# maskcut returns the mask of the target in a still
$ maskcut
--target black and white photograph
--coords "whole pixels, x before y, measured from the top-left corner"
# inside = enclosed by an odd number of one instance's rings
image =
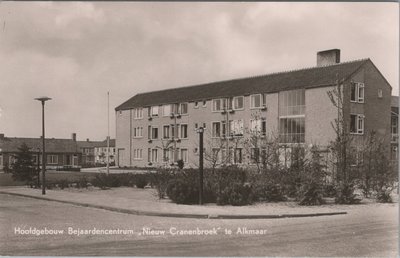
[[[0,256],[135,257],[399,257],[399,2],[296,2],[78,1],[0,1]]]

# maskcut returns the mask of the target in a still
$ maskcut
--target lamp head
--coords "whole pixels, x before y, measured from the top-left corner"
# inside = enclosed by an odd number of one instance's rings
[[[52,99],[46,96],[42,96],[42,97],[35,98],[35,100],[37,100],[43,102],[50,100]]]

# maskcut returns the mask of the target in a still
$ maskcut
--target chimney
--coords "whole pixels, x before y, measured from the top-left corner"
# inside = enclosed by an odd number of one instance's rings
[[[89,138],[87,138],[86,141],[89,142]]]
[[[332,49],[328,50],[317,52],[317,67],[325,66],[335,64],[340,63],[340,49]]]
[[[76,141],[76,133],[72,133],[72,140],[75,141]]]
[[[3,140],[4,138],[4,134],[0,134],[0,140]]]

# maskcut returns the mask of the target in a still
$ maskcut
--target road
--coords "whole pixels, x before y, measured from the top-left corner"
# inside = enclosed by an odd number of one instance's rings
[[[129,215],[97,209],[0,194],[0,255],[40,256],[46,255],[57,256],[212,256],[350,256],[397,257],[398,227],[398,213],[397,204],[373,204],[355,207],[346,215],[306,218],[246,220],[227,220],[167,218]],[[133,234],[125,235],[118,234],[110,235],[99,234],[77,235],[67,234],[69,227],[75,229],[109,229],[132,230]],[[64,230],[63,235],[34,235],[15,233],[18,228],[23,230],[32,229]],[[171,235],[170,230],[174,233],[180,230],[198,230],[216,230],[217,235]],[[265,235],[245,234],[235,234],[244,227],[248,230],[257,230]],[[165,235],[143,235],[143,228],[149,228],[158,232],[165,231]],[[232,230],[232,235],[226,234],[226,230]]]

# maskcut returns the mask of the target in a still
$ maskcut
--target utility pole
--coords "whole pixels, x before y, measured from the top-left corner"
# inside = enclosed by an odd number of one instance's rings
[[[199,147],[200,151],[199,156],[199,204],[202,205],[203,203],[203,150],[204,152],[203,143],[203,137],[204,129],[205,128],[201,127],[196,131],[199,133]]]
[[[107,127],[108,125],[107,134],[107,175],[109,175],[109,164],[110,148],[110,134],[109,115],[109,92],[107,92]]]

